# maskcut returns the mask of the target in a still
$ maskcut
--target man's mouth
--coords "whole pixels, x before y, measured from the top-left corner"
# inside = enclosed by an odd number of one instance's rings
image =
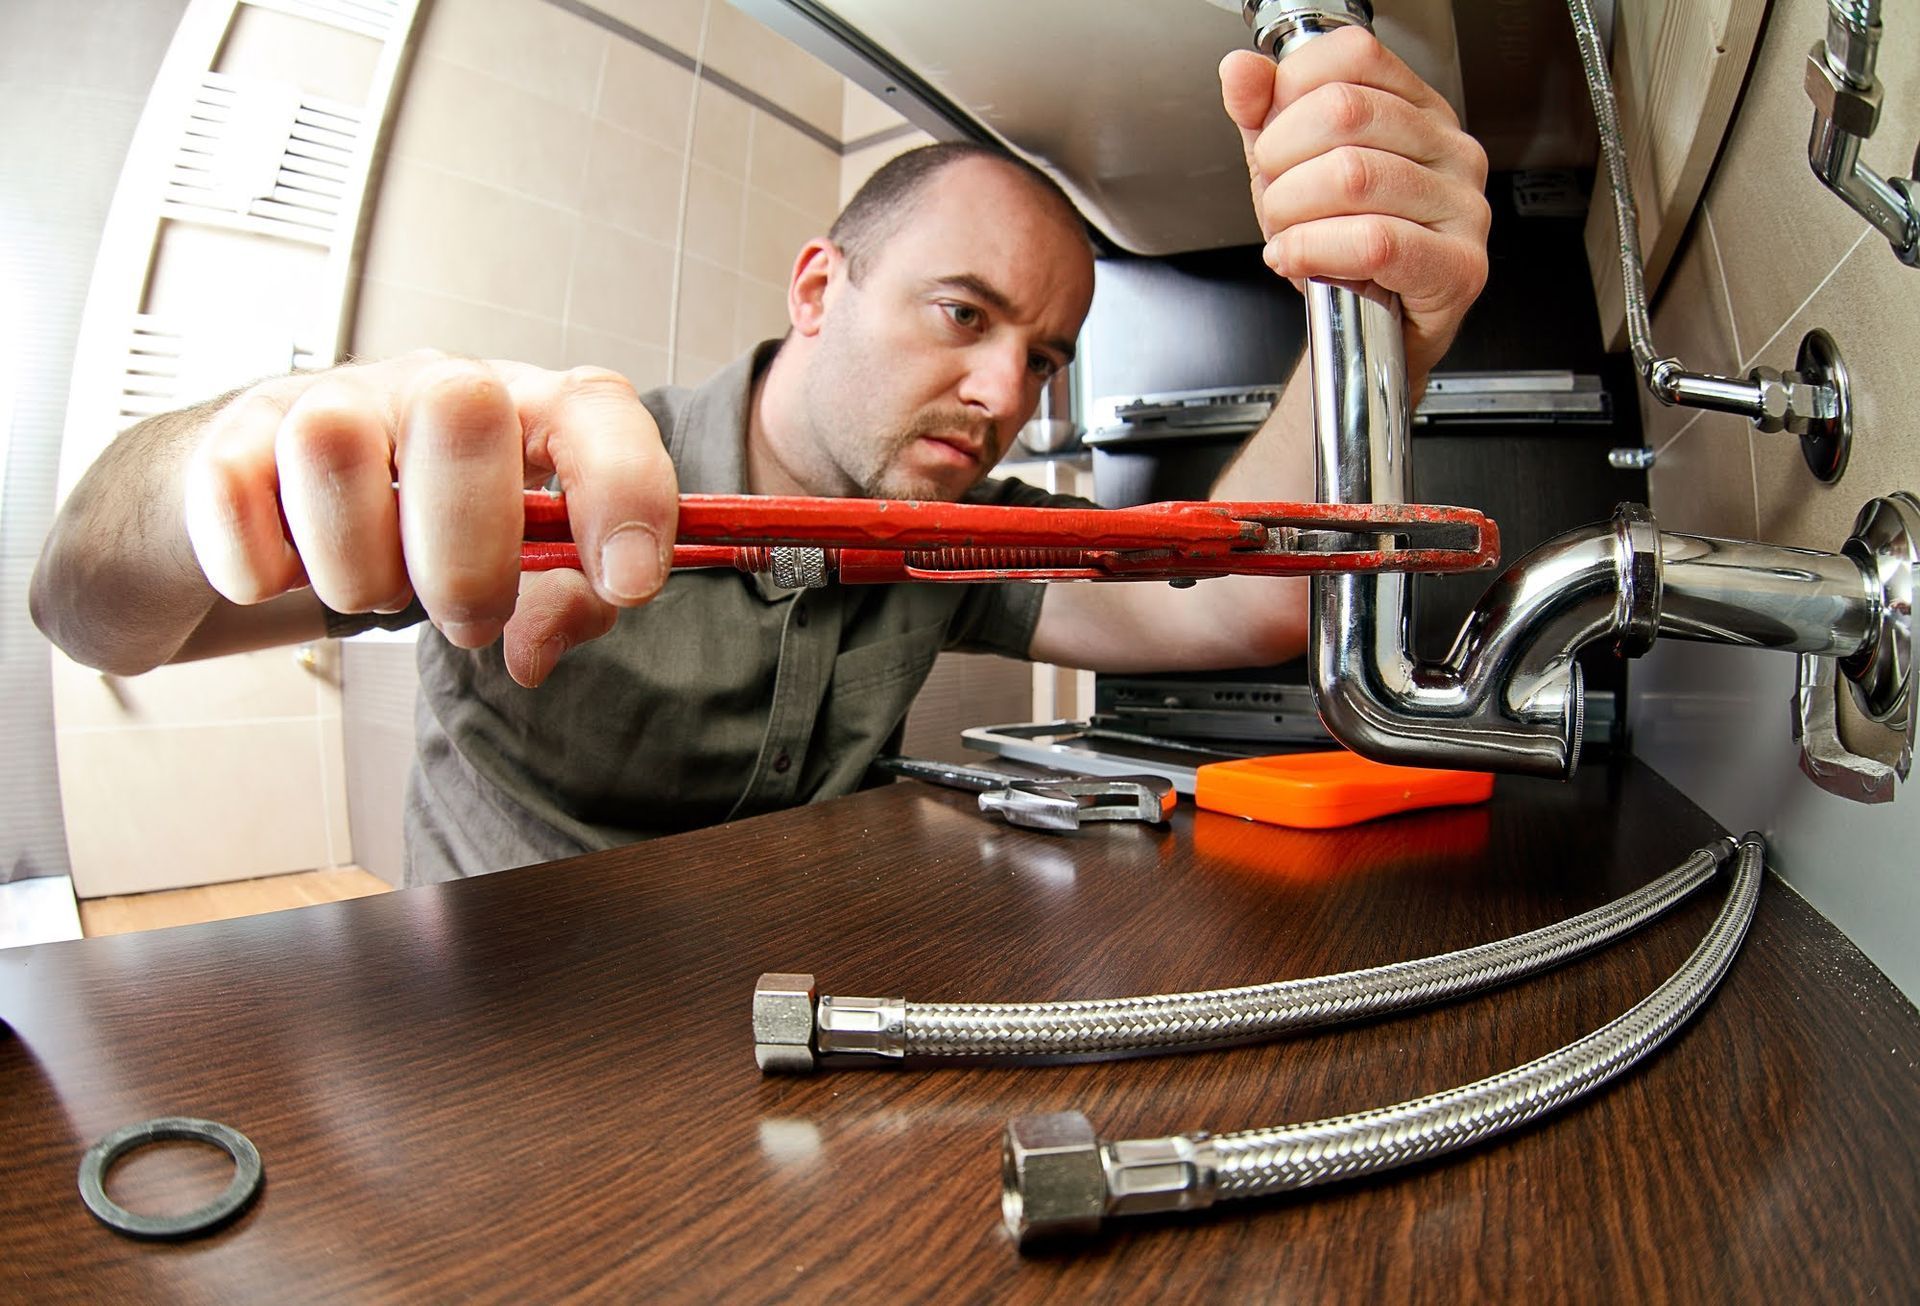
[[[944,452],[944,456],[969,465],[977,465],[984,457],[984,446],[958,434],[932,433],[920,438]]]

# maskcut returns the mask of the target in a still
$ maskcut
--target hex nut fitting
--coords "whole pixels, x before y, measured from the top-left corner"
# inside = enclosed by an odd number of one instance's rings
[[[1749,371],[1749,381],[1756,384],[1760,413],[1752,419],[1757,429],[1766,433],[1776,433],[1786,429],[1792,410],[1792,382],[1789,375],[1768,367],[1755,367]]]
[[[751,1007],[756,1061],[762,1073],[809,1073],[815,1068],[814,1035],[816,989],[814,975],[805,973],[764,973],[756,983]]]
[[[1077,1111],[1020,1116],[1008,1122],[1002,1140],[1002,1215],[1007,1226],[1022,1248],[1061,1237],[1086,1236],[1097,1232],[1107,1205],[1107,1183],[1098,1139],[1089,1120]]]
[[[1866,89],[1855,87],[1834,71],[1827,60],[1824,43],[1816,43],[1809,53],[1804,87],[1818,115],[1829,120],[1838,130],[1862,138],[1870,137],[1876,128],[1881,109],[1882,93],[1877,79]]]

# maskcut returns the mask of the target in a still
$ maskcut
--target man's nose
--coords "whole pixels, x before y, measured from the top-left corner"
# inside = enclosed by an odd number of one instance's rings
[[[1028,370],[1025,350],[1015,347],[983,348],[977,350],[962,387],[960,398],[969,405],[985,410],[985,415],[1003,425],[1018,415],[1027,401]]]

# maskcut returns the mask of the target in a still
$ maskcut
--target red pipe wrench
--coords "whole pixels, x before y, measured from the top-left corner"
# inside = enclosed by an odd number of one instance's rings
[[[1444,573],[1489,570],[1499,563],[1498,529],[1490,519],[1471,509],[1431,505],[1258,502],[1167,502],[1129,508],[1023,507],[903,500],[688,494],[680,496],[674,568],[730,566],[742,572],[770,572],[780,584],[1065,580],[1193,580],[1233,574]],[[526,496],[522,570],[580,569],[562,494],[530,490]]]

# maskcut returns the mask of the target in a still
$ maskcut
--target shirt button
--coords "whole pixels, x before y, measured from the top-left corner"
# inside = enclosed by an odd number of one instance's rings
[[[798,626],[802,628],[807,627],[809,620],[809,614],[807,609],[803,606],[796,606],[795,619]]]
[[[783,752],[776,757],[773,763],[773,770],[777,773],[783,774],[789,770],[791,765],[791,759],[787,753]]]

